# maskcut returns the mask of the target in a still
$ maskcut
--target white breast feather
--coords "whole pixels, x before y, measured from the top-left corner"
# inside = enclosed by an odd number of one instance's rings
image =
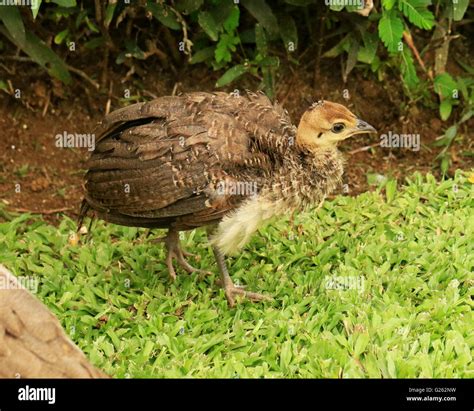
[[[285,208],[282,202],[272,202],[261,197],[257,197],[249,200],[231,214],[227,216],[219,223],[216,233],[211,240],[211,243],[216,246],[225,254],[234,254],[248,242],[255,231],[265,223],[267,223],[275,216],[284,212]]]

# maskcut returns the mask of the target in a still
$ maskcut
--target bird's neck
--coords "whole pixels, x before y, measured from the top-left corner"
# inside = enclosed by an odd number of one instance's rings
[[[284,197],[290,207],[299,208],[304,208],[308,206],[317,205],[322,201],[341,184],[343,171],[343,160],[342,156],[335,146],[316,149],[309,149],[307,147],[295,145],[295,147],[285,160],[286,164],[282,167],[281,172],[285,176],[281,180],[281,197]]]
[[[332,145],[330,146],[311,147],[303,146],[298,146],[295,155],[297,155],[302,165],[303,165],[304,173],[308,179],[310,184],[314,182],[326,181],[334,177],[338,179],[342,176],[343,168],[343,158],[336,146]]]

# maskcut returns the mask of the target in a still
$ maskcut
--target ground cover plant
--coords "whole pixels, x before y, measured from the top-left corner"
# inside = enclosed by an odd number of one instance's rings
[[[377,378],[450,377],[472,378],[474,371],[472,357],[474,345],[473,322],[474,174],[459,171],[454,178],[439,182],[431,175],[416,174],[400,188],[391,180],[384,187],[355,197],[339,196],[319,209],[297,215],[291,225],[288,220],[276,221],[261,232],[231,264],[234,280],[274,297],[274,301],[256,304],[244,302],[229,310],[222,291],[215,283],[216,276],[201,278],[181,272],[174,284],[168,282],[162,246],[150,242],[158,233],[93,221],[90,233],[75,237],[76,223],[65,216],[56,228],[37,216],[29,214],[15,215],[3,210],[0,228],[0,263],[6,265],[18,276],[33,276],[37,281],[37,296],[57,315],[66,331],[96,366],[115,377],[326,377],[334,378],[367,377]],[[186,234],[182,244],[202,257],[196,265],[213,271],[213,260],[202,231]]]

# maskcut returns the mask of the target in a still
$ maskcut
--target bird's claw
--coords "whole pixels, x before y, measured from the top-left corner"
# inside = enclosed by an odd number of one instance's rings
[[[194,273],[198,273],[202,276],[212,275],[212,273],[206,270],[199,269],[194,267],[187,262],[185,258],[187,256],[191,256],[195,257],[197,256],[184,250],[180,246],[178,236],[173,233],[169,233],[166,237],[162,237],[154,240],[154,242],[164,242],[167,249],[166,264],[168,268],[170,278],[173,282],[176,278],[176,272],[173,265],[173,260],[176,260],[179,266],[181,267],[190,274]]]
[[[230,307],[235,307],[235,297],[240,296],[248,299],[253,302],[267,301],[271,301],[272,299],[271,297],[261,294],[244,290],[245,286],[237,286],[232,284],[224,288],[226,298]]]

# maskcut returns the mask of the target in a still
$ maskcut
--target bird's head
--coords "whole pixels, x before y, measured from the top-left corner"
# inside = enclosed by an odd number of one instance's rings
[[[376,132],[375,128],[366,122],[356,117],[352,112],[342,105],[327,101],[319,101],[311,106],[303,115],[299,123],[296,140],[297,144],[311,149],[328,148],[335,147],[338,142],[357,134]]]

